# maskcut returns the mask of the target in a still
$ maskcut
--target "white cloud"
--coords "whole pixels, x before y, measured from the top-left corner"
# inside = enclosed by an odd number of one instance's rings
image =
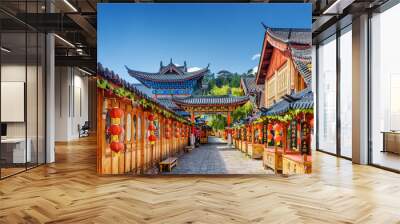
[[[252,74],[256,74],[258,70],[258,66],[255,66],[252,70]]]
[[[258,59],[260,56],[259,52],[258,54],[254,54],[251,59],[254,60]]]
[[[202,69],[198,67],[191,67],[187,69],[189,73],[190,72],[194,72]]]

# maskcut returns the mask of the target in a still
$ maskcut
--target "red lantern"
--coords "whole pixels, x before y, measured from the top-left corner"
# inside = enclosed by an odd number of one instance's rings
[[[154,121],[155,118],[153,114],[149,114],[148,119],[150,121]]]
[[[310,125],[312,129],[314,126],[314,119],[312,117],[310,120]]]
[[[110,117],[113,118],[120,118],[122,117],[124,113],[122,109],[115,107],[111,109],[110,113]]]
[[[276,124],[274,127],[275,131],[280,132],[282,130],[282,126],[280,124]]]
[[[273,126],[272,124],[268,124],[268,130],[270,130],[274,127]]]
[[[118,135],[122,132],[122,128],[118,125],[111,125],[108,131],[110,131],[108,132],[112,134],[110,135]]]
[[[275,141],[278,142],[282,141],[281,140],[281,136],[280,135],[276,135],[275,137]]]
[[[115,152],[118,153],[122,150],[124,149],[124,144],[119,142],[112,142],[110,145],[110,149]]]
[[[150,135],[148,138],[149,141],[151,142],[155,142],[156,140],[156,136],[154,135]]]
[[[268,135],[268,140],[272,140],[273,136],[270,132]]]
[[[152,123],[151,122],[148,128],[149,131],[155,131],[156,130],[156,126]]]

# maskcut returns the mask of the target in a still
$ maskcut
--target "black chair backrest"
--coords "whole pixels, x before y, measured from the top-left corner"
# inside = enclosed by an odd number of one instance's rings
[[[83,124],[82,129],[89,129],[90,127],[90,125],[89,121],[85,121],[84,126]]]

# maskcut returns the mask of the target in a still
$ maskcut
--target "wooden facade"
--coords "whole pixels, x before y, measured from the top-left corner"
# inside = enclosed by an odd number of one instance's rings
[[[280,49],[274,48],[271,55],[270,64],[264,75],[266,76],[266,80],[264,84],[265,94],[264,93],[265,101],[265,106],[269,107],[279,100],[286,94],[290,94],[292,90],[296,92],[306,88],[306,84],[300,73],[299,73],[295,67],[292,58],[284,54]]]
[[[167,158],[181,153],[188,144],[189,132],[191,127],[188,121],[181,119],[177,120],[177,116],[165,116],[173,112],[163,113],[165,109],[156,103],[152,103],[153,107],[145,107],[137,102],[144,100],[136,94],[134,100],[119,96],[106,89],[97,88],[97,117],[98,121],[97,132],[97,174],[123,174],[127,173],[138,174],[144,174],[149,170],[158,167],[158,163]],[[109,133],[110,124],[113,118],[110,117],[110,110],[117,107],[123,111],[123,115],[120,119],[120,124],[123,131],[118,138],[124,145],[123,149],[118,152],[112,151],[110,145],[112,138]],[[150,142],[149,138],[150,132],[150,122],[154,122],[156,141]],[[150,115],[154,116],[154,121],[149,120]]]
[[[266,31],[257,74],[253,85],[250,78],[242,79],[242,89],[252,89],[259,92],[258,85],[263,85],[262,93],[256,93],[264,97],[266,107],[260,107],[258,112],[238,123],[235,127],[235,146],[251,158],[256,159],[263,159],[263,167],[285,174],[298,174],[311,173],[312,164],[311,151],[311,135],[313,124],[313,95],[311,90],[311,58],[310,54],[311,44],[311,32],[306,30],[284,29],[271,29],[266,27]]]

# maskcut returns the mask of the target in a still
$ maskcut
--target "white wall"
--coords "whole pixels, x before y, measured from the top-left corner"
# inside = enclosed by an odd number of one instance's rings
[[[70,141],[79,137],[78,128],[78,124],[83,125],[88,119],[88,78],[76,68],[68,67],[56,67],[55,98],[55,141]]]

